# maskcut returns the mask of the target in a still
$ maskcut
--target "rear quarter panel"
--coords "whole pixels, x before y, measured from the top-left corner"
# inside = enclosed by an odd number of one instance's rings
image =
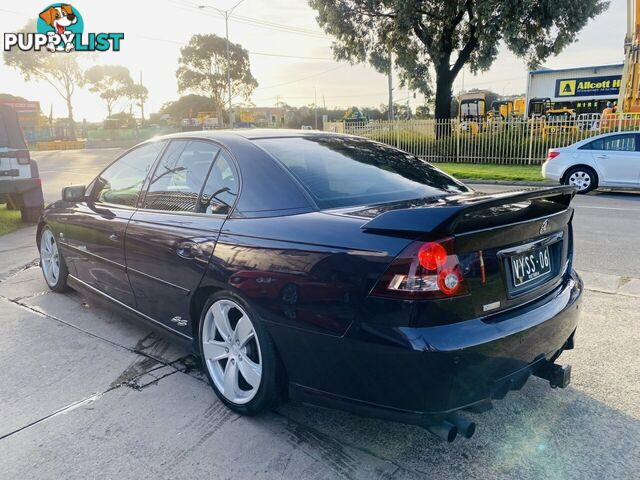
[[[314,212],[313,213],[271,218],[247,219],[230,219],[226,221],[217,243],[202,285],[231,290],[247,300],[267,323],[318,334],[342,336],[353,322],[367,317],[365,305],[368,293],[388,264],[410,240],[405,238],[384,236],[365,233],[359,228],[364,221]]]

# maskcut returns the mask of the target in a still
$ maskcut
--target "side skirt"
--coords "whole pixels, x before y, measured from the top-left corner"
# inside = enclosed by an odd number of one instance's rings
[[[173,340],[177,340],[190,348],[192,347],[193,338],[162,323],[125,304],[70,274],[68,275],[68,282],[70,287],[76,290],[96,296],[100,300],[111,307],[115,305],[127,316],[143,323],[164,336],[168,336]]]

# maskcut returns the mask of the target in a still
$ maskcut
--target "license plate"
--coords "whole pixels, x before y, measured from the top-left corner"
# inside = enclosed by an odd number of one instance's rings
[[[538,249],[534,249],[527,252],[510,257],[514,287],[518,287],[535,280],[548,275],[551,271],[551,264],[548,246]]]

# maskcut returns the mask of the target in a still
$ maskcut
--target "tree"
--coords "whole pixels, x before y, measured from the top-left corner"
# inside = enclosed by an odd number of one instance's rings
[[[227,72],[229,72],[231,83],[231,98],[239,96],[245,99],[249,97],[258,84],[251,72],[248,52],[239,45],[229,42],[229,61],[227,65],[226,52],[226,39],[213,34],[192,36],[187,46],[181,48],[181,55],[179,59],[179,67],[176,73],[179,93],[190,91],[207,96],[212,102],[219,119],[222,119],[222,110],[227,94]]]
[[[127,92],[127,97],[133,102],[141,109],[141,119],[143,123],[145,121],[144,108],[144,103],[148,97],[148,90],[145,86],[140,83],[132,83],[129,88]]]
[[[430,107],[426,105],[417,106],[415,115],[417,119],[426,119],[434,117],[432,116]]]
[[[113,108],[120,99],[131,97],[132,91],[134,87],[134,83],[128,68],[120,65],[97,65],[92,67],[85,72],[84,80],[91,92],[99,94],[100,98],[104,101],[107,109],[109,119],[113,113]]]
[[[381,73],[388,72],[391,52],[403,83],[428,96],[433,95],[431,74],[435,71],[435,118],[449,118],[453,83],[465,64],[474,73],[487,70],[496,58],[500,41],[504,43],[510,51],[525,59],[530,67],[534,67],[551,55],[557,54],[575,39],[576,34],[593,18],[608,7],[608,0],[583,0],[578,4],[572,0],[534,0],[526,1],[502,0],[449,0],[445,1],[423,0],[309,0],[310,5],[318,12],[317,21],[324,30],[335,37],[333,48],[335,59],[353,62],[369,62]]]
[[[83,77],[78,61],[77,53],[73,52],[65,53],[52,53],[44,49],[40,51],[24,51],[15,48],[4,52],[4,61],[7,66],[19,70],[25,80],[29,81],[33,79],[42,80],[50,84],[65,101],[67,106],[70,136],[75,139],[75,125],[73,114],[72,98],[77,86],[81,85]],[[20,32],[36,32],[36,19],[29,22]]]
[[[191,94],[182,96],[177,100],[165,103],[160,109],[160,114],[168,114],[174,122],[178,122],[184,118],[196,117],[199,112],[204,112],[211,111],[211,98],[200,95]]]

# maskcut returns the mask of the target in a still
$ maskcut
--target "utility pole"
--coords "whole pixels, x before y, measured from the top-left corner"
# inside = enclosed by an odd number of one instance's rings
[[[230,50],[230,46],[228,24],[229,19],[232,13],[244,0],[239,0],[230,10],[222,10],[210,5],[198,5],[199,9],[211,8],[223,16],[225,20],[226,53],[227,71],[228,106],[229,112],[229,122],[232,129],[234,126],[234,113],[232,109],[232,93],[231,89],[230,64],[230,60],[229,56]]]
[[[140,96],[139,101],[140,99],[141,114],[141,118],[143,124],[145,120],[144,109],[144,96],[142,92],[142,88],[140,90]],[[142,73],[141,71],[139,77],[139,82],[141,88],[143,85],[142,82]]]
[[[232,129],[234,128],[234,113],[232,109],[231,86],[230,71],[229,48],[228,22],[229,16],[229,12],[225,10],[225,26],[226,48],[227,77],[228,96],[229,106],[229,122]]]
[[[392,74],[392,54],[390,51],[389,56],[388,84],[389,105],[388,110],[388,121],[394,121],[393,104],[393,97]]]
[[[318,127],[318,120],[317,113],[318,115],[317,102],[317,90],[315,86],[314,87],[314,100],[315,120],[315,127],[314,127],[317,131]]]
[[[407,82],[407,93],[406,112],[406,119],[409,120],[410,118],[410,93],[408,81]]]

